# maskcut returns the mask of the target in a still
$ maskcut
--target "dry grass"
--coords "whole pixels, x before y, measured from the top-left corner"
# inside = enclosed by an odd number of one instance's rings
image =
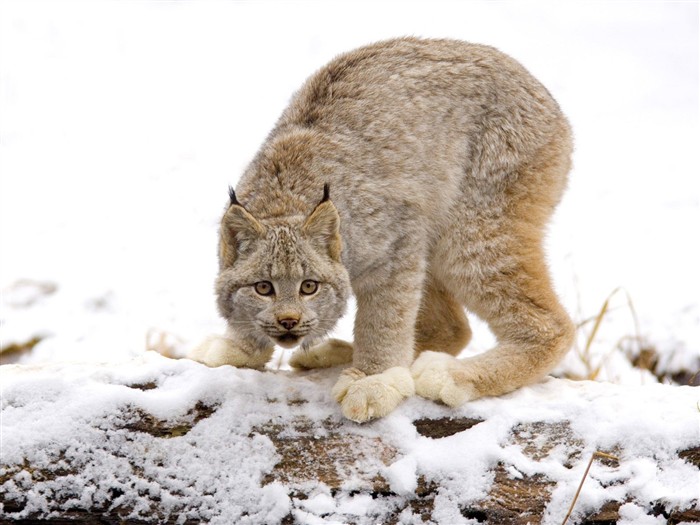
[[[587,477],[593,462],[594,458],[602,458],[611,460],[615,461],[619,461],[618,457],[599,451],[597,451],[592,454],[582,478],[570,507],[562,523],[562,525],[566,524],[572,513],[581,491],[584,483]]]
[[[631,343],[636,347],[634,352],[638,354],[642,351],[643,341],[640,331],[638,318],[630,295],[625,289],[618,287],[607,296],[597,314],[578,323],[577,328],[579,334],[583,336],[583,345],[575,344],[575,350],[579,358],[584,365],[586,372],[584,376],[575,378],[580,379],[596,380],[599,376],[602,369],[613,353],[623,350],[625,344]],[[621,309],[628,309],[633,325],[633,335],[626,334],[618,338],[617,342],[602,355],[594,351],[593,347],[598,338],[602,325],[612,312]],[[611,308],[611,303],[615,297],[623,294],[626,300],[624,305]]]

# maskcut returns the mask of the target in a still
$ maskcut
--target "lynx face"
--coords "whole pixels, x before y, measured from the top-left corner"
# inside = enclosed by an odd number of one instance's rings
[[[268,347],[273,343],[285,347],[312,344],[330,331],[344,312],[350,289],[348,274],[340,259],[339,217],[332,203],[325,199],[306,220],[300,217],[274,220],[258,220],[251,215],[237,202],[232,204],[222,220],[220,250],[221,269],[216,286],[219,311],[233,329],[258,341],[260,345]]]

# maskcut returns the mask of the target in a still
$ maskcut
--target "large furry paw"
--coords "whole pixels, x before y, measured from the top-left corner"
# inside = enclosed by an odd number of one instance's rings
[[[415,382],[416,394],[431,400],[440,401],[451,407],[457,407],[472,399],[478,397],[474,383],[468,379],[464,364],[452,356],[438,352],[427,351],[420,354],[410,369]]]
[[[404,367],[393,367],[382,373],[368,376],[356,368],[349,368],[343,372],[332,390],[333,397],[340,403],[343,414],[349,419],[359,423],[385,416],[395,409],[401,401],[411,396],[415,393],[414,383],[409,370]]]
[[[292,367],[302,369],[328,368],[352,362],[353,348],[351,344],[337,339],[330,339],[307,350],[303,349],[298,349],[291,357],[289,363]]]
[[[230,365],[243,368],[263,368],[270,358],[272,354],[273,349],[250,353],[245,352],[236,346],[232,340],[222,336],[213,335],[208,337],[197,347],[187,355],[187,358],[200,362],[208,366],[213,367],[225,365]]]

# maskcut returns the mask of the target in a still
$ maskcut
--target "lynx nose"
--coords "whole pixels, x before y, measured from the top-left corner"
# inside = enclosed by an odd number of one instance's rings
[[[279,318],[278,317],[277,322],[281,325],[287,330],[292,330],[299,322],[299,318],[297,317],[286,317],[284,318]]]

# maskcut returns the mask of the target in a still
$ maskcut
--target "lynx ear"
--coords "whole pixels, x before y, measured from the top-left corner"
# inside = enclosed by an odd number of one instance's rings
[[[264,236],[266,232],[266,228],[249,213],[237,200],[233,188],[229,187],[230,204],[221,221],[219,251],[219,260],[221,268],[229,267],[235,262],[242,243],[248,241]]]
[[[341,256],[340,219],[338,213],[329,196],[329,185],[325,183],[323,198],[306,220],[302,228],[302,233],[310,239],[321,250],[325,249],[330,257],[334,260],[340,262]]]

